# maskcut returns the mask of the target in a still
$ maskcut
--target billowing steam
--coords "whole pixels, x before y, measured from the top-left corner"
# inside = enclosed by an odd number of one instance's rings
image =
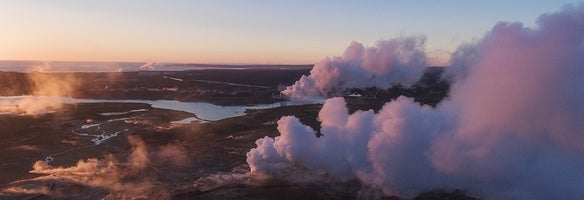
[[[53,74],[33,72],[26,74],[27,81],[31,82],[31,92],[32,96],[27,96],[23,98],[0,101],[0,113],[7,113],[29,115],[36,115],[43,114],[49,111],[59,109],[63,104],[59,97],[64,96],[69,96],[75,89],[79,87],[81,81],[72,74]],[[34,96],[42,96],[55,97],[53,98],[38,98]]]
[[[453,58],[452,65],[467,65],[452,68],[450,74],[456,77],[449,97],[435,108],[421,106],[410,99],[403,97],[388,103],[377,113],[370,111],[358,111],[349,115],[343,98],[328,99],[319,114],[322,137],[316,138],[314,130],[302,124],[293,116],[284,117],[278,121],[278,129],[282,135],[272,139],[268,137],[256,141],[257,147],[248,152],[247,159],[253,173],[278,174],[292,168],[303,168],[312,173],[330,176],[339,180],[358,179],[364,184],[382,189],[384,193],[410,197],[420,192],[432,189],[466,189],[487,199],[577,199],[584,196],[584,147],[584,86],[584,4],[566,7],[561,12],[541,15],[537,20],[537,28],[528,28],[519,23],[499,23],[480,41],[473,45],[463,46]],[[348,81],[343,70],[321,70],[328,66],[350,65],[351,55],[360,58],[368,54],[346,53],[345,57],[326,60],[316,66],[311,76],[302,78],[297,84],[285,91],[289,95],[322,93],[342,83],[359,84]],[[318,78],[323,71],[331,77],[327,79]],[[365,81],[361,84],[374,84],[359,77],[353,81]],[[350,73],[360,77],[361,73]],[[309,84],[314,90],[307,90]]]
[[[149,62],[147,63],[142,64],[144,65],[139,66],[139,69],[142,70],[149,71],[153,71],[157,69],[158,67],[162,66],[162,64],[154,62]]]
[[[128,163],[121,163],[116,158],[111,155],[102,160],[93,158],[85,160],[80,160],[75,166],[69,167],[54,167],[43,161],[37,161],[34,165],[31,173],[39,174],[44,176],[33,179],[35,181],[43,181],[58,180],[61,182],[69,182],[97,188],[103,188],[109,191],[113,194],[123,191],[120,195],[127,197],[138,196],[147,192],[153,187],[148,181],[121,181],[141,172],[148,164],[146,145],[139,137],[128,137],[129,141],[133,149],[132,153],[128,157]],[[4,193],[41,193],[46,195],[58,197],[64,194],[53,194],[59,191],[52,191],[42,187],[31,185],[25,185],[22,187],[13,187],[5,189]]]
[[[51,185],[52,181],[63,185],[70,184],[75,184],[90,188],[93,192],[89,193],[93,198],[104,197],[108,199],[155,198],[169,198],[170,195],[166,188],[160,188],[158,183],[154,176],[149,171],[153,164],[150,158],[150,154],[144,141],[139,136],[129,136],[128,141],[133,149],[126,159],[126,162],[122,162],[112,155],[108,155],[103,159],[92,158],[84,160],[79,160],[75,166],[67,167],[58,167],[52,166],[43,161],[37,161],[33,166],[31,173],[38,174],[41,176],[36,178],[19,182],[11,183],[12,186],[5,188],[0,194],[43,194],[51,197],[60,198],[76,198],[74,194],[70,194],[57,188],[50,189],[45,185]],[[174,164],[184,164],[186,156],[180,147],[170,144],[161,149],[162,155],[155,156],[154,158],[162,158]],[[172,155],[179,159],[168,157]]]
[[[361,44],[357,42],[353,42],[345,51],[344,55],[340,57],[327,58],[316,64],[311,71],[309,76],[303,76],[293,85],[288,87],[282,93],[290,98],[299,100],[312,97],[323,97],[339,95],[346,89],[371,87],[388,88],[397,83],[401,84],[405,86],[410,86],[420,79],[426,66],[426,56],[424,51],[425,37],[405,37],[388,40],[379,41],[375,47],[365,47]]]

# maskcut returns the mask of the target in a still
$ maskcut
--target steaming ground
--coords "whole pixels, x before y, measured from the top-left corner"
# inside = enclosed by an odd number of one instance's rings
[[[276,130],[276,120],[282,116],[295,113],[304,118],[306,123],[314,120],[320,105],[293,106],[264,110],[250,111],[249,115],[208,123],[174,124],[170,122],[191,116],[187,113],[152,108],[144,104],[100,103],[102,104],[88,104],[66,105],[52,113],[34,116],[18,115],[0,115],[0,126],[4,127],[0,152],[0,159],[5,162],[0,166],[3,174],[0,180],[0,198],[15,199],[39,198],[80,199],[108,199],[131,198],[164,199],[176,198],[181,199],[227,197],[266,197],[284,194],[300,194],[304,190],[314,191],[311,195],[315,197],[353,197],[356,185],[343,186],[353,188],[348,192],[338,189],[331,189],[326,185],[315,187],[308,185],[292,185],[285,182],[267,182],[250,180],[248,175],[249,169],[245,163],[245,153],[253,146],[256,139],[266,135],[275,136]],[[88,137],[80,133],[95,135],[104,131],[105,135],[127,129],[128,130],[97,144]],[[228,192],[233,190],[243,192],[238,195]],[[51,154],[52,160],[45,160]]]
[[[319,133],[293,116],[282,117],[277,123],[280,136],[263,138],[256,141],[257,147],[248,152],[247,157],[252,173],[283,177],[290,176],[288,172],[303,172],[316,179],[322,177],[339,181],[357,180],[364,185],[381,190],[383,194],[409,197],[433,189],[463,189],[487,199],[577,199],[583,196],[584,176],[584,149],[581,144],[584,140],[584,108],[581,104],[584,98],[584,4],[566,7],[559,12],[540,15],[534,28],[526,27],[519,23],[499,23],[477,43],[463,46],[454,55],[447,76],[454,80],[449,97],[434,108],[418,104],[409,98],[401,97],[384,105],[380,111],[359,111],[349,114],[344,98],[332,98],[326,101],[318,115],[321,128]],[[309,98],[313,96],[336,96],[346,88],[375,86],[385,88],[395,81],[409,85],[408,78],[395,78],[390,75],[399,74],[416,77],[418,73],[412,73],[425,58],[408,39],[381,41],[376,47],[364,48],[358,44],[351,44],[343,57],[324,60],[315,66],[310,75],[303,77],[282,93],[296,99]],[[392,77],[379,85],[378,77]]]
[[[19,113],[23,115],[0,115],[0,127],[5,128],[0,136],[0,169],[5,176],[0,177],[0,198],[25,199],[41,198],[92,199],[146,198],[155,199],[373,199],[476,199],[475,195],[483,199],[577,199],[584,195],[584,151],[582,147],[584,122],[584,87],[584,4],[566,7],[559,12],[541,15],[535,28],[526,27],[519,23],[499,23],[479,41],[460,47],[443,76],[453,83],[437,94],[417,81],[423,76],[426,63],[423,37],[405,37],[383,41],[372,47],[366,47],[358,43],[351,44],[343,56],[322,60],[307,74],[282,92],[293,99],[330,98],[322,105],[308,105],[249,111],[248,115],[209,123],[174,124],[170,122],[194,116],[186,113],[157,109],[141,104],[116,104],[38,105],[24,101],[16,107],[0,106],[0,112]],[[30,79],[30,94],[63,96],[79,90],[78,78],[50,80],[44,73]],[[180,81],[158,77],[160,82],[177,88],[189,85]],[[112,90],[101,87],[86,94],[109,94]],[[196,88],[186,86],[183,95],[190,95]],[[120,97],[133,96],[122,87]],[[221,84],[220,88],[230,90],[234,85]],[[163,98],[172,92],[153,93]],[[241,97],[231,97],[227,101],[232,103]],[[258,83],[244,83],[245,88]],[[199,81],[194,74],[187,77]]]
[[[0,179],[0,198],[54,198],[77,199],[82,198],[97,199],[101,198],[116,199],[124,197],[170,197],[167,186],[160,183],[160,177],[172,177],[185,171],[189,161],[183,145],[172,140],[172,136],[178,134],[172,131],[166,133],[170,136],[158,135],[159,133],[173,128],[170,121],[191,116],[191,114],[174,111],[156,109],[144,104],[80,104],[76,105],[65,105],[51,113],[36,116],[24,115],[0,115],[0,124],[3,128],[2,135],[2,145],[0,158],[3,162],[0,167],[4,175]],[[166,171],[172,169],[175,173],[162,176],[156,169],[163,164]],[[114,112],[120,115],[101,115],[105,112],[125,111],[126,110],[137,112]],[[151,190],[161,191],[151,194]]]

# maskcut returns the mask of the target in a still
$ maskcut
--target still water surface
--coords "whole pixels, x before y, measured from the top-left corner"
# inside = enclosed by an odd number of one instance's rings
[[[236,106],[222,106],[216,105],[206,102],[182,102],[174,100],[144,100],[126,99],[122,100],[116,99],[79,99],[68,97],[29,96],[9,96],[7,97],[0,97],[0,103],[4,106],[8,106],[12,104],[17,105],[21,101],[25,99],[29,101],[43,103],[49,102],[70,104],[81,103],[142,103],[151,105],[154,108],[166,109],[186,112],[191,113],[196,115],[198,119],[206,121],[214,121],[232,117],[241,116],[245,115],[245,111],[248,109],[264,109],[292,105],[298,105],[312,103],[323,103],[318,101],[308,102],[298,102],[286,101],[269,104],[248,105]]]

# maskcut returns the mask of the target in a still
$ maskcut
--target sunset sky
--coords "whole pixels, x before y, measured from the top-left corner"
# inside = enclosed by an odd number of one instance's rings
[[[263,1],[257,0],[235,1],[121,1],[111,0],[89,1],[71,0],[55,1],[9,0],[0,2],[0,60],[27,60],[181,62],[239,64],[312,64],[325,57],[339,55],[353,40],[373,46],[377,40],[412,35],[425,35],[427,39],[427,52],[431,64],[438,65],[446,64],[450,54],[458,45],[481,37],[498,21],[517,21],[532,26],[540,14],[558,10],[565,4],[578,1],[561,0],[509,1],[429,1]]]

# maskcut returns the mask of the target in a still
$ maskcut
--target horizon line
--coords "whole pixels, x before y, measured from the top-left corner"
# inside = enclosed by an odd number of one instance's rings
[[[254,65],[259,66],[270,66],[274,65],[293,66],[306,66],[310,65],[312,66],[316,64],[316,62],[312,64],[306,63],[292,64],[294,63],[222,63],[216,62],[218,63],[212,62],[207,63],[201,62],[184,62],[162,61],[106,61],[86,60],[80,61],[82,60],[38,60],[16,59],[0,59],[0,62],[50,62],[73,63],[77,62],[82,63],[153,63],[166,64],[189,65],[205,65],[210,66],[217,65],[240,66],[250,66]]]

